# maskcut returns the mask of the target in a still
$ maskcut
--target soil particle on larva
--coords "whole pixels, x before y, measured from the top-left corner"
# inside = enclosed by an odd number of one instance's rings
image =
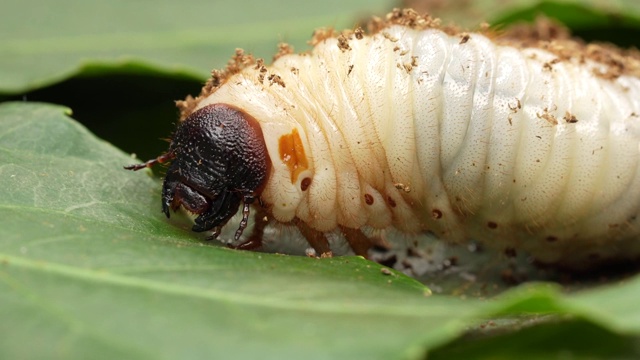
[[[382,31],[381,34],[388,40],[392,42],[396,42],[400,39],[397,38],[385,31]]]
[[[578,119],[572,114],[568,111],[566,111],[565,115],[563,118],[564,121],[568,123],[577,123],[578,121]]]
[[[541,119],[543,119],[550,123],[552,125],[558,125],[558,123],[557,119],[554,115],[549,112],[548,108],[544,108],[546,109],[543,109],[543,113],[537,113],[536,116]]]
[[[263,83],[267,72],[268,71],[265,65],[264,66],[264,62],[262,59],[258,59],[255,66],[256,69],[259,69],[258,81],[259,83]]]
[[[555,54],[559,58],[544,65],[546,70],[551,70],[553,65],[558,62],[572,60],[578,63],[585,63],[587,59],[606,66],[593,70],[595,76],[613,80],[622,75],[640,76],[640,52],[636,49],[621,49],[607,43],[595,43],[587,44],[580,39],[571,37],[570,31],[563,25],[543,16],[538,16],[533,24],[526,23],[512,26],[505,31],[488,34],[497,44],[511,46],[519,48],[539,48]]]
[[[210,79],[204,85],[199,96],[195,98],[189,95],[182,101],[177,101],[176,104],[180,112],[180,121],[182,121],[188,117],[195,109],[200,100],[208,96],[221,86],[227,79],[246,68],[256,64],[256,59],[250,54],[246,54],[243,50],[238,48],[223,70],[212,70]]]
[[[528,24],[501,32],[490,30],[486,24],[481,25],[481,33],[491,38],[496,44],[511,46],[518,48],[539,48],[550,52],[558,56],[557,62],[571,60],[580,63],[590,60],[605,66],[594,68],[593,72],[600,77],[613,80],[622,75],[640,76],[640,52],[636,49],[621,49],[609,44],[587,44],[571,37],[566,28],[543,17],[539,17],[533,25]],[[416,30],[422,30],[432,28],[438,29],[450,35],[457,35],[461,37],[460,44],[469,41],[467,33],[454,26],[443,26],[439,18],[434,18],[426,14],[422,15],[411,9],[395,9],[383,18],[373,17],[367,26],[370,36],[379,33],[394,42],[399,40],[384,31],[391,26],[396,25],[406,26]],[[176,101],[180,112],[180,121],[184,120],[195,108],[198,102],[212,93],[229,78],[249,66],[255,65],[257,61],[252,55],[244,53],[243,49],[236,49],[236,53],[229,61],[224,69],[212,71],[212,75],[203,88],[199,96],[195,98],[188,96],[184,101]],[[347,40],[353,36],[357,39],[364,39],[365,31],[359,27],[354,30],[337,31],[331,28],[322,28],[315,30],[309,43],[312,47],[330,38],[344,37],[344,41],[340,48],[344,51],[350,48]],[[293,53],[293,48],[286,44],[280,44],[274,59]],[[544,67],[551,68],[555,60]],[[411,71],[406,66],[400,65],[404,70]],[[410,66],[415,69],[413,61]],[[530,56],[535,59],[535,53]]]
[[[293,54],[294,52],[294,47],[287,43],[282,42],[278,44],[278,49],[277,53],[273,56],[273,61],[275,61],[281,57],[286,55]]]
[[[270,85],[272,85],[276,84],[282,86],[283,88],[286,87],[284,82],[280,76],[276,74],[270,74],[268,78]]]
[[[344,34],[340,34],[337,39],[338,41],[338,48],[343,52],[350,50],[351,50],[351,47],[349,45],[348,39]]]
[[[308,42],[309,45],[314,46],[328,39],[337,37],[339,33],[336,30],[332,28],[317,28],[313,33],[312,37]]]
[[[394,187],[399,190],[403,191],[407,193],[411,192],[411,188],[410,185],[401,183],[394,183]]]

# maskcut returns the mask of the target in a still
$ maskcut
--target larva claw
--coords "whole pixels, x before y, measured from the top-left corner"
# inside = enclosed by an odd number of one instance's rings
[[[212,229],[213,230],[210,236],[209,236],[204,240],[208,241],[211,241],[217,239],[221,232],[222,227],[221,226],[217,226]]]
[[[261,239],[256,238],[252,238],[237,245],[228,245],[228,247],[233,249],[240,250],[254,250],[259,248],[263,245]]]

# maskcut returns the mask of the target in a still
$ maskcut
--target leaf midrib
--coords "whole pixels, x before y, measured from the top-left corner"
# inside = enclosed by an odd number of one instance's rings
[[[308,312],[326,314],[337,314],[383,316],[422,317],[433,318],[434,314],[444,317],[460,315],[438,304],[425,302],[425,306],[429,309],[429,314],[422,314],[418,312],[415,306],[391,307],[378,304],[368,304],[360,302],[356,304],[331,302],[323,298],[321,302],[299,301],[269,297],[267,293],[260,296],[253,296],[249,294],[213,289],[204,289],[196,287],[164,283],[147,279],[116,274],[104,271],[73,267],[41,260],[37,260],[0,253],[0,262],[6,267],[17,266],[23,269],[34,271],[42,271],[60,276],[77,279],[83,281],[135,288],[160,293],[209,300],[215,302],[224,302],[255,307],[260,307],[283,311]]]

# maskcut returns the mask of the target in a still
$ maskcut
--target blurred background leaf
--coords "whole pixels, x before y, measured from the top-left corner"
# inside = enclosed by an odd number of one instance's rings
[[[144,159],[154,157],[167,147],[163,140],[171,134],[177,114],[174,103],[189,94],[198,94],[211,69],[224,67],[236,47],[270,60],[279,41],[291,42],[300,52],[307,48],[306,42],[316,27],[350,28],[363,23],[373,14],[382,16],[394,6],[409,6],[442,18],[444,22],[473,28],[485,20],[500,28],[512,22],[529,21],[541,14],[557,19],[585,38],[611,41],[625,45],[636,45],[640,36],[640,3],[632,0],[607,1],[465,0],[419,0],[400,2],[388,0],[332,0],[302,4],[291,0],[280,0],[266,4],[256,0],[246,0],[233,2],[191,0],[183,2],[140,0],[133,2],[121,0],[84,2],[79,0],[32,0],[28,4],[17,0],[5,0],[0,17],[0,100],[23,100],[51,102],[72,107],[75,117],[97,134],[119,147]]]
[[[469,28],[474,28],[483,22],[487,22],[496,27],[501,27],[520,22],[532,22],[537,17],[543,15],[559,22],[571,29],[573,34],[588,41],[608,41],[624,46],[637,45],[640,26],[640,2],[633,0],[604,1],[600,0],[510,0],[506,1],[494,0],[456,0],[452,1],[440,0],[406,0],[404,4],[421,12],[426,12],[443,19],[444,23],[452,23]]]
[[[359,19],[368,17],[374,13],[385,13],[388,0],[329,1],[301,3],[294,1],[210,1],[100,0],[88,2],[79,0],[38,0],[28,1],[8,0],[3,2],[0,23],[0,99],[15,100],[44,101],[66,105],[74,110],[74,117],[87,125],[96,133],[126,151],[135,152],[142,158],[154,157],[167,147],[161,139],[170,135],[177,114],[173,101],[183,99],[188,94],[196,95],[212,69],[223,68],[237,47],[267,59],[276,53],[278,42],[285,41],[304,51],[314,29],[323,26],[354,27]]]

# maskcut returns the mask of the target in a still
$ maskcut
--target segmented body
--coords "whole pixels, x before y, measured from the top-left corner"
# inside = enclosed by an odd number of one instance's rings
[[[248,67],[227,79],[219,88],[199,101],[196,108],[219,103],[233,104],[259,121],[273,168],[260,198],[277,221],[288,222],[296,218],[322,233],[340,226],[348,228],[392,226],[406,232],[430,231],[442,238],[458,241],[470,238],[527,251],[546,263],[566,259],[578,263],[600,258],[635,256],[640,253],[638,218],[640,207],[640,78],[624,75],[610,79],[593,74],[607,66],[580,58],[558,60],[558,56],[540,49],[499,46],[480,34],[449,35],[438,29],[419,30],[394,24],[370,36],[327,38],[316,45],[311,53],[283,55],[269,67],[260,65]]]

